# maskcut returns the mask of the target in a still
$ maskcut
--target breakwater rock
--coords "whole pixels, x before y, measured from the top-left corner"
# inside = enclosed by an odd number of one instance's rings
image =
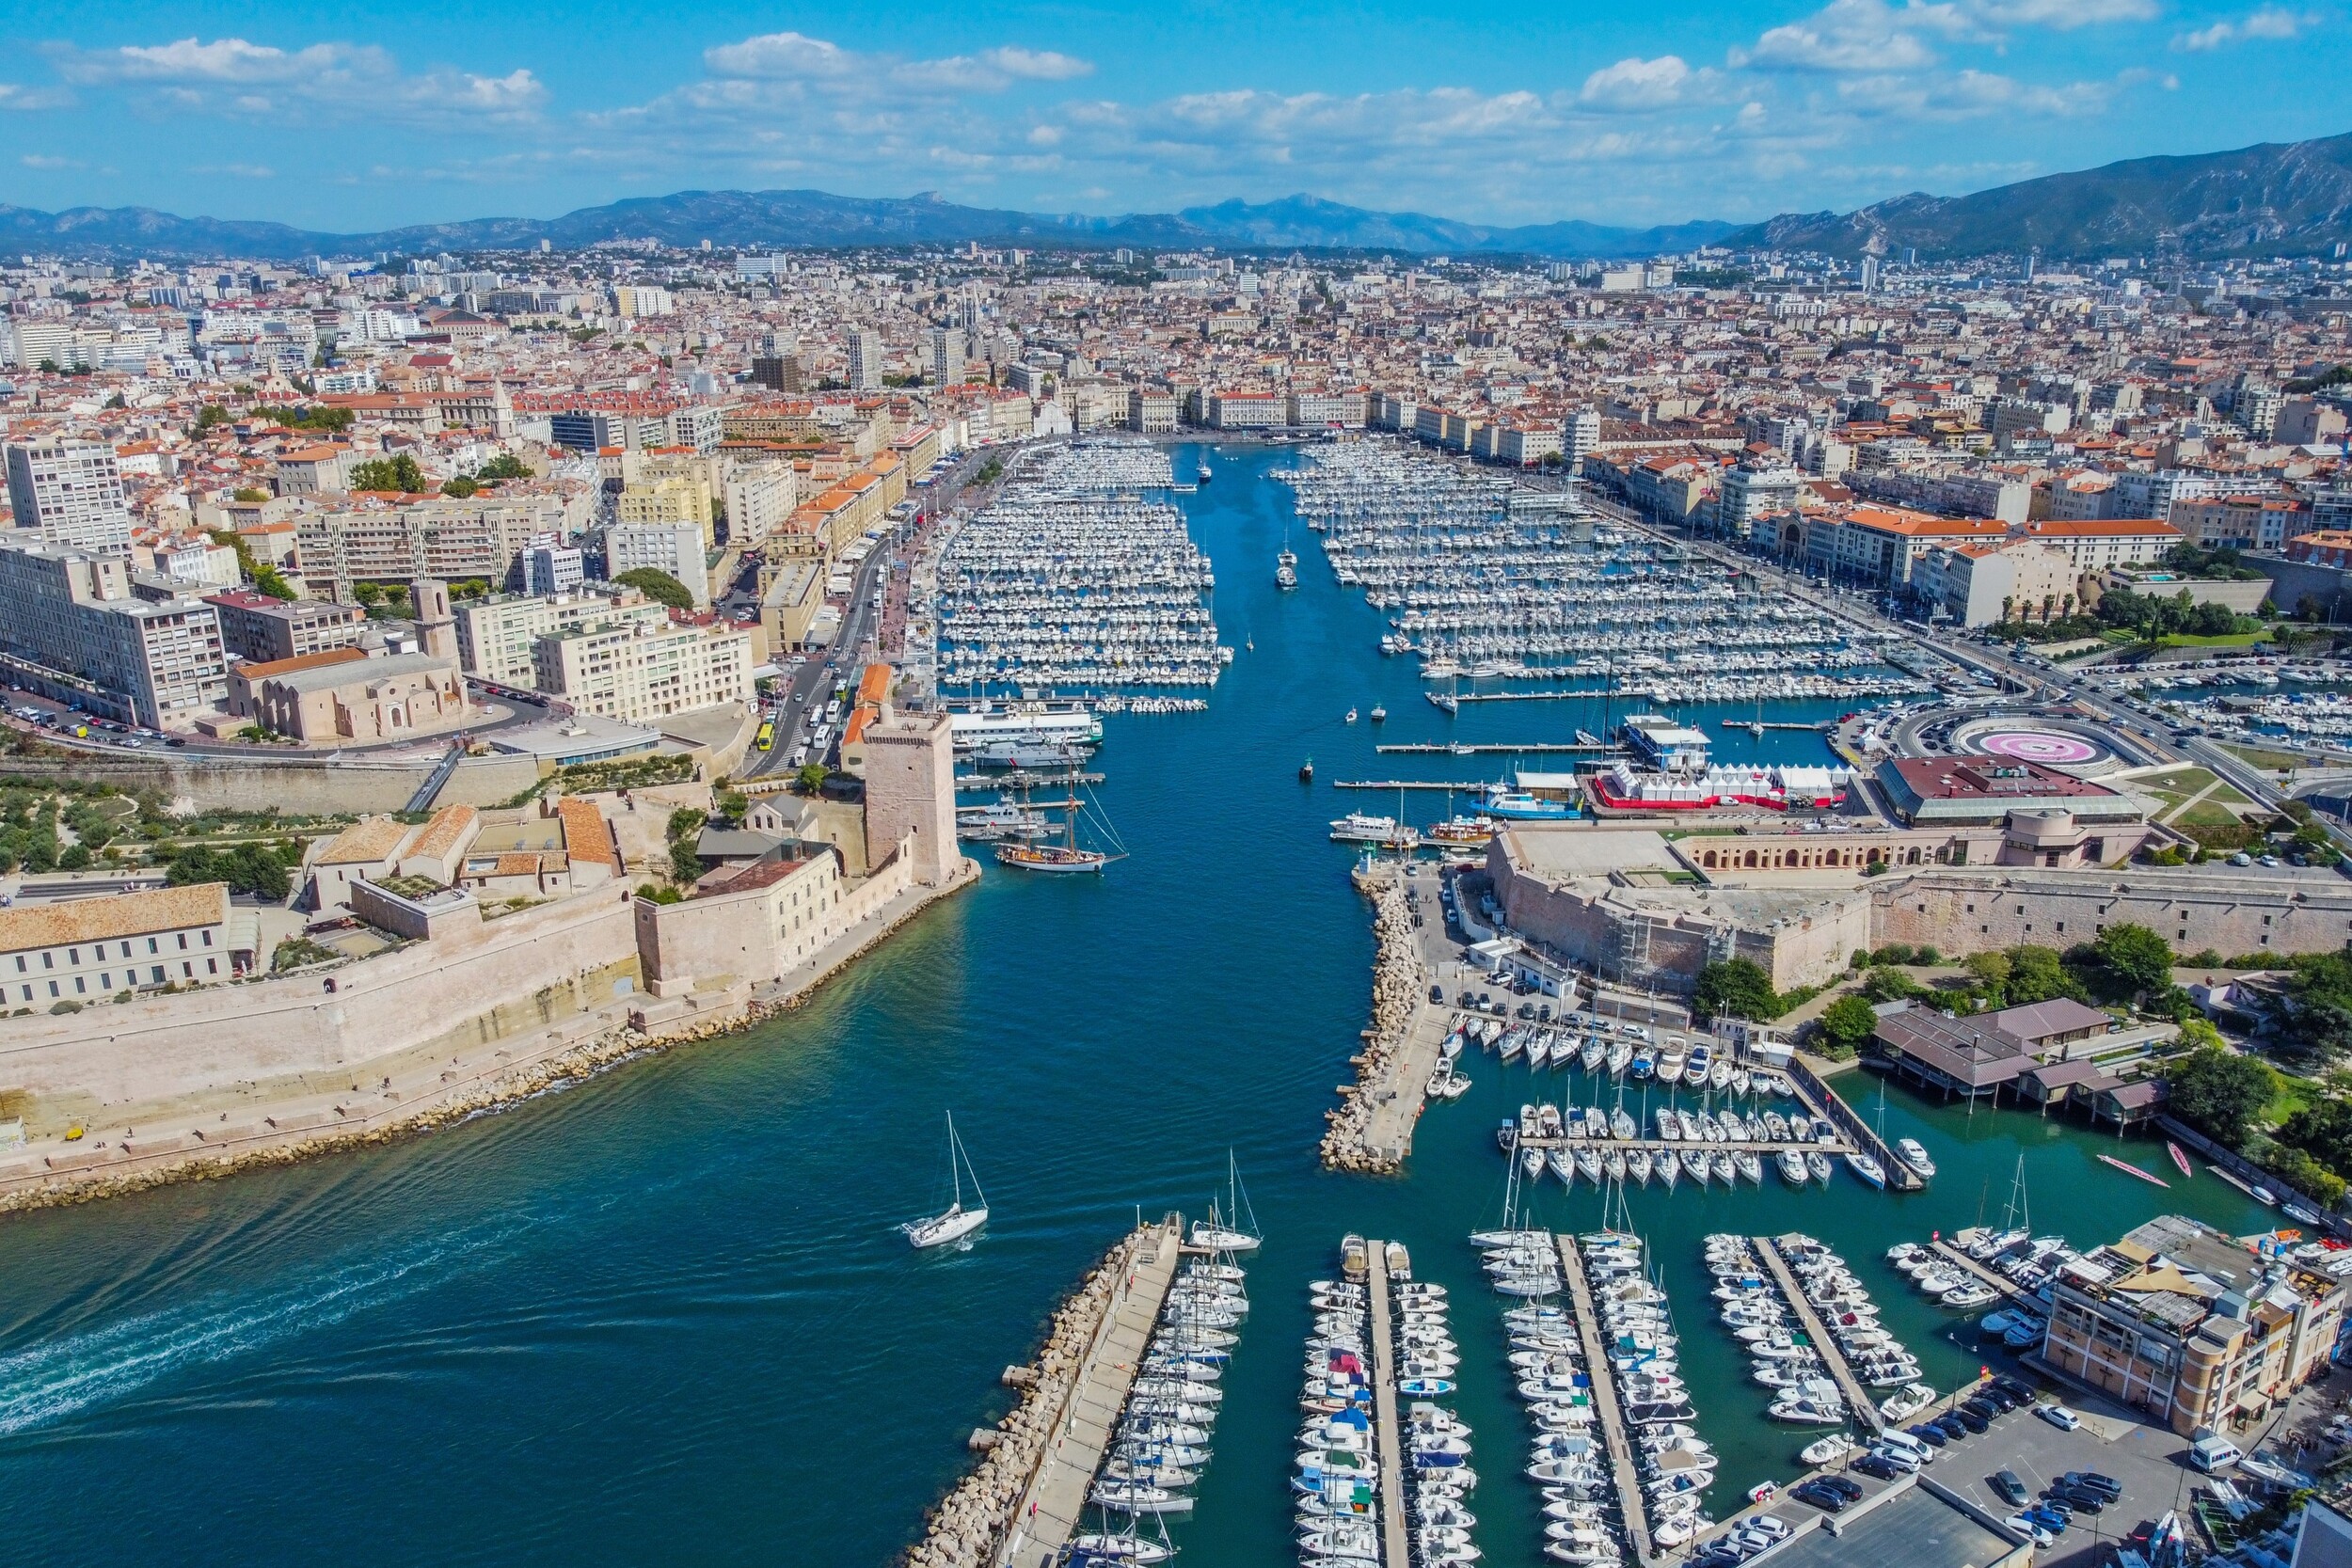
[[[996,1424],[996,1440],[931,1513],[923,1539],[908,1549],[901,1560],[909,1568],[976,1568],[992,1558],[1013,1524],[1012,1516],[1046,1452],[1122,1276],[1145,1231],[1121,1240],[1054,1314],[1039,1354],[1027,1367],[1008,1370],[1007,1383],[1024,1388],[1022,1402]]]
[[[1354,883],[1373,900],[1375,946],[1372,992],[1372,1025],[1363,1033],[1364,1048],[1353,1059],[1358,1068],[1357,1082],[1341,1087],[1342,1103],[1327,1113],[1327,1127],[1320,1147],[1325,1168],[1373,1174],[1391,1174],[1402,1166],[1402,1148],[1397,1142],[1372,1137],[1375,1110],[1402,1094],[1419,1100],[1423,1085],[1411,1082],[1405,1059],[1405,1046],[1418,1020],[1428,980],[1413,928],[1410,900],[1400,879],[1379,872],[1359,873]]]

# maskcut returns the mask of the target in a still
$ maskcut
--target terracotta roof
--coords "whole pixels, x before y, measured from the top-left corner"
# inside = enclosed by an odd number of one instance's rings
[[[205,883],[0,910],[0,951],[24,951],[226,923],[229,913],[229,889],[223,883]]]
[[[391,816],[373,816],[364,819],[341,832],[322,848],[315,864],[344,864],[376,863],[389,860],[411,830]]]
[[[455,848],[466,834],[478,824],[480,813],[469,805],[451,805],[437,810],[412,845],[408,847],[406,853],[421,856],[442,856]]]
[[[612,832],[600,812],[589,801],[566,797],[557,803],[557,814],[563,828],[567,853],[577,861],[606,865],[617,875],[625,871],[614,848]]]
[[[341,647],[273,661],[239,663],[237,672],[249,680],[260,681],[315,669],[367,659],[367,655],[357,647]]]
[[[2081,538],[2103,537],[2179,536],[2180,531],[2162,521],[2148,519],[2046,519],[2026,524],[2026,531],[2030,535]]]

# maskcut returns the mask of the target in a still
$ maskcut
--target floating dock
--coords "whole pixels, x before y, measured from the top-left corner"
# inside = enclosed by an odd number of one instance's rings
[[[1645,1498],[1615,1386],[1614,1371],[1599,1333],[1599,1317],[1577,1243],[1571,1234],[1558,1233],[1554,1239],[1561,1254],[1562,1273],[1595,1391],[1595,1406],[1617,1494],[1629,1546],[1645,1568],[1659,1561],[1653,1547]]]
[[[1545,753],[1613,754],[1622,752],[1623,747],[1607,743],[1558,742],[1488,743],[1444,742],[1378,744],[1375,750],[1380,753],[1437,754]]]
[[[1145,1350],[1176,1274],[1182,1251],[1182,1218],[1172,1215],[1162,1224],[1145,1227],[1129,1237],[1118,1285],[1056,1418],[1053,1438],[1018,1498],[1008,1526],[1011,1533],[995,1560],[1001,1568],[1034,1568],[1052,1561],[1078,1528],[1093,1479],[1100,1468]]]
[[[1404,1510],[1404,1451],[1396,1401],[1394,1346],[1385,1243],[1377,1239],[1367,1242],[1372,1359],[1375,1399],[1375,1452],[1379,1468],[1381,1568],[1411,1568]]]
[[[991,773],[956,775],[952,783],[958,792],[993,792],[1022,789],[1065,787],[1073,781],[1083,784],[1100,784],[1106,776],[1100,772],[1036,771],[1016,769]]]
[[[2031,1309],[2038,1318],[2047,1316],[2047,1308],[2005,1276],[1988,1268],[1947,1241],[1938,1239],[1931,1243],[1931,1250],[1970,1277],[1998,1291],[2008,1304]]]
[[[1874,1433],[1883,1431],[1887,1425],[1880,1411],[1877,1399],[1853,1372],[1836,1338],[1831,1335],[1781,1255],[1773,1238],[1751,1237],[1756,1253],[1772,1276],[1845,1398],[1854,1420],[1867,1426]]]

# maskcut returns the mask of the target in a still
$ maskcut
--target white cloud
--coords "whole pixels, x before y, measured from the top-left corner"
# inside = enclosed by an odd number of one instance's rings
[[[2103,111],[2120,88],[2137,79],[2137,74],[2108,82],[2081,81],[2054,86],[2026,83],[2007,75],[1964,69],[1946,75],[1855,77],[1839,84],[1839,100],[1843,104],[1868,115],[1920,120],[1961,120],[1994,115],[2026,115],[2053,118],[2074,118]]]
[[[77,101],[72,93],[63,87],[27,87],[17,84],[0,83],[0,110],[37,111],[72,106]]]
[[[28,153],[21,156],[19,161],[22,166],[35,170],[64,170],[87,168],[87,164],[81,160],[53,155]]]
[[[1693,71],[1682,58],[1669,54],[1650,60],[1632,55],[1589,73],[1578,94],[1580,103],[1596,108],[1626,110],[1647,110],[1667,107],[1682,101],[1687,91],[1713,75],[1712,71]]]
[[[1957,5],[1914,0],[1897,8],[1877,0],[1834,0],[1812,17],[1766,30],[1752,47],[1731,50],[1728,61],[1736,68],[1833,72],[1861,71],[1881,72],[1922,69],[1935,64],[1938,57],[1922,34],[1950,38],[1970,36],[1976,27]]]
[[[2156,0],[1971,0],[1970,14],[1996,26],[2036,26],[2063,31],[2088,26],[2151,21],[2161,13]]]
[[[704,65],[713,78],[747,80],[778,80],[834,85],[850,92],[864,93],[900,87],[939,91],[1000,92],[1020,82],[1058,82],[1091,73],[1092,63],[1057,52],[1005,45],[973,55],[917,60],[852,52],[835,43],[791,30],[751,38],[704,51]]]
[[[276,171],[267,166],[246,163],[228,163],[230,164],[199,166],[191,168],[189,172],[199,175],[258,180],[276,178]]]
[[[2302,13],[2273,6],[2265,6],[2241,18],[2219,20],[2203,28],[2179,34],[2172,40],[2173,49],[2189,52],[2208,52],[2237,41],[2291,40],[2306,29],[2319,25],[2325,19],[2318,13]]]
[[[291,50],[231,37],[207,42],[192,37],[167,43],[87,51],[68,43],[43,48],[65,81],[87,87],[148,87],[145,104],[154,110],[187,112],[214,109],[248,117],[337,118],[371,116],[407,124],[437,125],[510,123],[535,118],[547,100],[545,88],[527,68],[494,76],[443,67],[419,75],[404,74],[389,52],[374,46],[328,41]]]

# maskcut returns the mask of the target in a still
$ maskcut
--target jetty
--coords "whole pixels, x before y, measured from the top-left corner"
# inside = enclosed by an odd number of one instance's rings
[[[1645,1496],[1606,1345],[1601,1340],[1597,1309],[1575,1238],[1566,1232],[1554,1236],[1562,1259],[1563,1275],[1594,1390],[1596,1417],[1599,1424],[1629,1547],[1644,1568],[1657,1562]]]
[[[1106,776],[1100,771],[1052,772],[1025,769],[1011,769],[998,772],[956,775],[953,781],[955,789],[961,793],[1009,791],[1065,787],[1073,783],[1091,785],[1103,784]]]
[[[1880,1411],[1878,1400],[1852,1370],[1837,1342],[1801,1287],[1772,1238],[1752,1237],[1756,1255],[1764,1264],[1849,1404],[1853,1418],[1875,1433],[1885,1430],[1886,1423]]]
[[[1948,1241],[1939,1238],[1929,1244],[1940,1258],[1973,1279],[1999,1291],[2003,1299],[2010,1305],[2029,1308],[2037,1317],[2045,1316],[2048,1308],[2018,1287],[2016,1283],[1997,1272],[1988,1268]]]
[[[1384,1175],[1400,1169],[1423,1104],[1426,1084],[1438,1066],[1447,1027],[1444,1013],[1427,1005],[1428,972],[1413,929],[1410,895],[1392,866],[1377,865],[1352,873],[1356,886],[1374,902],[1376,951],[1374,969],[1372,1026],[1362,1032],[1362,1048],[1356,1055],[1357,1082],[1340,1086],[1342,1104],[1326,1114],[1328,1126],[1320,1147],[1325,1167]]]
[[[1035,1568],[1050,1563],[1077,1528],[1093,1478],[1100,1467],[1149,1339],[1176,1273],[1183,1250],[1181,1216],[1171,1215],[1164,1222],[1135,1231],[1112,1258],[1117,1269],[1108,1297],[1053,1409],[1049,1432],[1002,1525],[1008,1532],[993,1560],[1001,1568]]]
[[[1598,754],[1620,752],[1623,747],[1606,742],[1569,742],[1474,743],[1454,742],[1385,743],[1375,747],[1379,753],[1437,754],[1528,753],[1562,753]]]
[[[1484,783],[1473,781],[1407,781],[1398,780],[1343,781],[1331,781],[1331,787],[1339,789],[1382,791],[1421,790],[1474,793],[1487,787]]]
[[[1396,1402],[1394,1344],[1385,1242],[1372,1239],[1368,1243],[1371,1350],[1375,1401],[1375,1453],[1380,1473],[1381,1568],[1410,1568],[1404,1500],[1404,1450]]]

